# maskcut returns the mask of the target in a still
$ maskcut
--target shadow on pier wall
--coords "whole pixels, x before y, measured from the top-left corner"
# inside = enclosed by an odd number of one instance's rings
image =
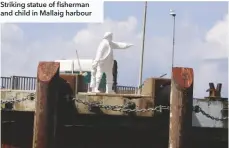
[[[120,117],[114,118],[115,117],[77,116],[74,121],[70,120],[63,125],[59,126],[57,141],[58,148],[98,148],[96,147],[103,148],[146,148],[150,147],[161,148],[168,148],[168,116],[167,115],[153,119],[147,119],[147,122],[145,119],[125,118]],[[1,138],[2,144],[2,148],[6,147],[9,148],[32,148],[33,126],[33,120],[34,112],[24,112],[2,111],[1,114],[2,119]],[[190,139],[191,144],[189,145],[190,147],[201,148],[205,147],[212,148],[227,148],[228,144],[227,129],[207,128],[203,128],[193,127],[192,133]],[[136,123],[135,125],[132,123]]]

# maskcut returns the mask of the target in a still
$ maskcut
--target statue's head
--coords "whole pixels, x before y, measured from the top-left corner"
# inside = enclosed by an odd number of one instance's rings
[[[103,38],[109,40],[107,41],[112,41],[113,37],[113,33],[109,32],[107,32],[105,33]]]

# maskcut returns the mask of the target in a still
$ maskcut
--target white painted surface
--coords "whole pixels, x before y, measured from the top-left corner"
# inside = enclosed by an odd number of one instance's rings
[[[73,59],[71,60],[55,60],[55,62],[60,62],[60,72],[70,71],[74,70],[75,71],[80,71],[80,67],[79,66],[78,61],[77,59]],[[91,71],[92,65],[92,59],[79,59],[81,68],[82,68],[82,71]]]
[[[209,114],[214,117],[219,118],[223,118],[221,110],[223,109],[223,102],[221,101],[204,101],[200,99],[193,99],[193,106],[198,105],[208,114]],[[227,127],[225,126],[229,123],[226,121],[227,122],[217,121],[213,120],[207,117],[201,113],[200,112],[198,113],[193,112],[192,119],[192,124],[193,126],[202,127],[211,127],[220,128]]]

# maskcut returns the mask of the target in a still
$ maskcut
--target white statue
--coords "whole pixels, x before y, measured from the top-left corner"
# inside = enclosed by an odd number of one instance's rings
[[[90,87],[92,88],[92,92],[100,92],[99,90],[99,86],[103,73],[107,74],[106,75],[106,93],[114,93],[113,89],[112,91],[113,79],[113,61],[114,63],[113,54],[113,49],[124,49],[128,48],[132,46],[132,44],[117,42],[112,41],[113,35],[111,32],[106,32],[97,50],[96,56],[92,64],[91,77],[91,82]]]

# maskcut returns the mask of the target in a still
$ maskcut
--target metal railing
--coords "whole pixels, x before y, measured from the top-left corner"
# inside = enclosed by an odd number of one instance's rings
[[[120,94],[136,94],[138,89],[136,88],[138,87],[126,86],[117,86],[117,93]]]
[[[1,83],[1,89],[10,89],[12,84],[11,81],[12,80],[11,77],[1,77],[0,81]]]
[[[9,77],[1,77],[0,81],[1,87],[1,89],[6,89],[23,90],[35,90],[36,88],[36,77],[32,77],[18,76],[13,76]]]
[[[22,90],[35,90],[36,88],[36,82],[37,78],[35,77],[16,76],[12,76],[10,77],[1,77],[0,81],[1,87],[1,89],[5,89]],[[137,90],[137,87],[125,86],[117,86],[117,90],[116,88],[118,94],[135,94]]]

